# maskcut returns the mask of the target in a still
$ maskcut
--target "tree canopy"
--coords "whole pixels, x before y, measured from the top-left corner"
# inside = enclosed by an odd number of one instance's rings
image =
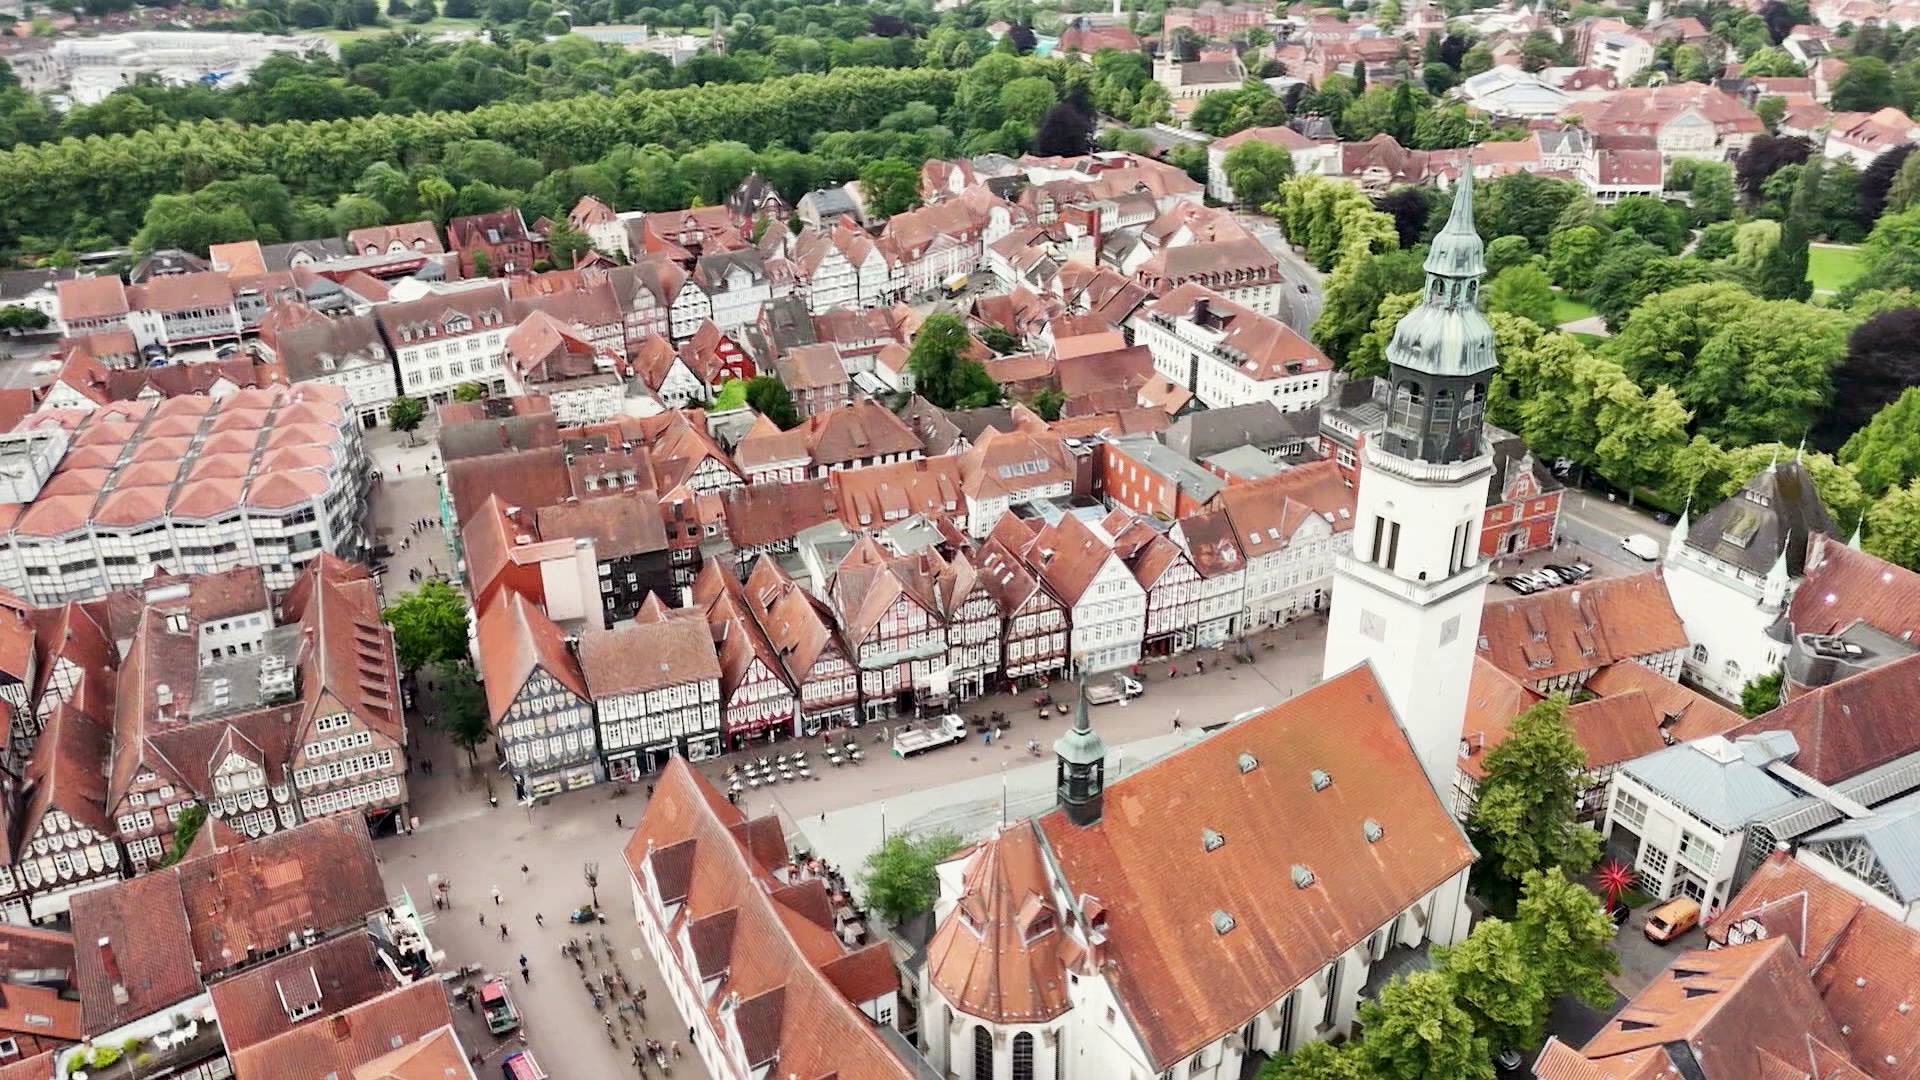
[[[907,363],[918,393],[937,406],[948,409],[981,407],[995,403],[999,397],[999,387],[980,363],[963,355],[973,344],[967,328],[958,316],[948,312],[935,312],[927,317],[914,337]]]
[[[1600,854],[1599,834],[1579,822],[1580,796],[1586,784],[1587,757],[1568,725],[1566,699],[1558,696],[1535,704],[1513,720],[1505,738],[1485,753],[1477,801],[1468,824],[1488,875],[1516,888],[1527,873],[1547,867],[1582,872],[1591,867]]]
[[[405,671],[412,672],[430,665],[459,660],[467,655],[468,622],[465,596],[446,581],[434,579],[398,596],[383,612],[383,620],[393,628],[396,656]]]
[[[898,923],[931,907],[938,897],[937,865],[962,847],[961,837],[950,833],[935,833],[919,837],[898,833],[887,837],[880,847],[869,853],[858,881],[867,905],[893,922]]]

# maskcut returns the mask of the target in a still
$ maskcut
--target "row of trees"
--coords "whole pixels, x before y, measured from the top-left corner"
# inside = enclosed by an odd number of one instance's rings
[[[547,193],[550,201],[528,213],[562,210],[595,183],[632,195],[616,205],[664,210],[724,196],[722,182],[744,162],[780,170],[787,191],[823,178],[850,178],[875,159],[896,157],[914,164],[933,152],[1023,152],[1072,74],[1062,62],[994,54],[964,72],[926,68],[891,70],[855,69],[774,79],[749,86],[732,84],[484,107],[467,113],[382,114],[345,120],[245,125],[201,120],[154,130],[13,148],[0,156],[0,248],[37,252],[126,241],[144,224],[149,203],[158,196],[178,196],[223,219],[221,232],[241,231],[268,241],[335,232],[341,223],[326,214],[363,221],[378,210],[426,212],[439,217],[505,205],[501,192]],[[659,184],[667,161],[682,184]],[[578,170],[614,158],[598,177]],[[245,185],[202,196],[200,190],[222,183]],[[336,207],[342,195],[374,200]],[[743,148],[764,147],[760,161]]]

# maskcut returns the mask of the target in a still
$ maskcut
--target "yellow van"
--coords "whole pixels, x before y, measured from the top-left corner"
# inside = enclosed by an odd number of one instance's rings
[[[1681,896],[1664,903],[1648,915],[1643,927],[1645,935],[1651,941],[1664,944],[1685,933],[1698,925],[1701,909],[1697,900]]]

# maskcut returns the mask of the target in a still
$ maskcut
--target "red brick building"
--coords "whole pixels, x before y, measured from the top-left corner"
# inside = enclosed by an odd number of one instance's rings
[[[493,213],[455,217],[447,225],[448,244],[459,254],[462,274],[467,277],[495,276],[532,273],[535,262],[547,257],[546,239],[531,232],[518,208],[508,208]],[[484,253],[487,265],[483,273],[476,265],[476,255]]]

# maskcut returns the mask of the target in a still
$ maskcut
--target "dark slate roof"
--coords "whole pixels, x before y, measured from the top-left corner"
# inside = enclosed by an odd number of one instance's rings
[[[1489,485],[1487,504],[1491,506],[1500,504],[1508,484],[1513,479],[1512,470],[1521,467],[1530,467],[1538,490],[1542,495],[1561,490],[1565,487],[1544,463],[1532,456],[1521,438],[1489,425],[1486,430],[1494,464],[1494,482]]]
[[[304,253],[318,263],[349,257],[351,250],[344,238],[331,237],[324,238],[267,245],[261,247],[263,261],[269,271],[280,272],[290,270],[294,257]]]
[[[1804,567],[1811,533],[1835,534],[1835,527],[1804,464],[1795,459],[1776,463],[1752,477],[1737,493],[1714,508],[1688,530],[1686,545],[1752,573],[1766,575],[1784,551],[1789,576],[1800,577]]]
[[[1181,417],[1161,434],[1168,448],[1194,461],[1240,446],[1251,445],[1267,451],[1301,440],[1317,438],[1319,428],[1319,414],[1314,409],[1285,413],[1270,402],[1261,401],[1225,408],[1200,411]]]

